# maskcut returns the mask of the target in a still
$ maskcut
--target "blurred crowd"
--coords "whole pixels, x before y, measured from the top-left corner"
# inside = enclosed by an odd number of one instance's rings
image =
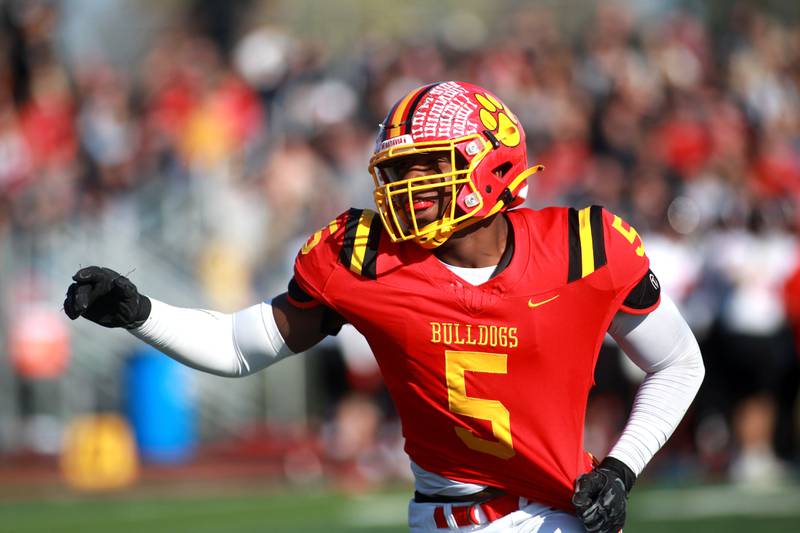
[[[800,25],[743,1],[714,16],[677,10],[646,17],[621,4],[601,3],[578,29],[564,29],[565,11],[514,4],[513,16],[491,24],[466,11],[446,19],[439,31],[423,39],[393,40],[367,30],[344,50],[334,51],[283,26],[244,15],[224,18],[229,27],[186,22],[154,36],[133,68],[117,67],[101,50],[72,62],[59,55],[59,4],[0,2],[0,238],[51,231],[77,220],[88,221],[120,203],[136,203],[143,220],[161,212],[143,238],[157,242],[169,224],[167,199],[182,195],[205,206],[195,229],[201,237],[170,244],[182,261],[193,264],[213,303],[230,308],[247,303],[284,275],[299,241],[351,205],[370,206],[372,183],[365,169],[377,126],[392,103],[411,88],[434,80],[459,79],[483,85],[504,98],[527,129],[529,161],[545,164],[529,193],[530,206],[603,204],[637,227],[664,290],[679,304],[702,344],[708,377],[692,413],[661,460],[672,466],[684,462],[701,472],[756,483],[785,478],[798,458],[798,340],[800,336],[800,275],[798,259],[800,180]],[[348,368],[340,348],[328,350],[319,367],[321,390],[338,406],[324,415],[331,419],[330,447],[346,459],[376,448],[381,420],[391,417],[391,406],[362,399],[383,397],[368,364]],[[607,346],[588,419],[587,446],[603,454],[623,422],[637,378],[636,371]]]

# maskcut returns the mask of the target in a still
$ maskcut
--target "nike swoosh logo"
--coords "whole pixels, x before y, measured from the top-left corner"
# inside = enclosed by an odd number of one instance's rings
[[[554,300],[558,298],[560,295],[556,295],[548,299],[538,302],[533,302],[533,301],[529,299],[528,304],[529,308],[535,308],[541,306]]]

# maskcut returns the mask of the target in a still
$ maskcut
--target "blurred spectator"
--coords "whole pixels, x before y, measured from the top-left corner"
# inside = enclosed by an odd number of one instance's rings
[[[778,460],[775,448],[779,403],[786,377],[794,373],[797,362],[787,323],[783,292],[786,281],[796,267],[797,241],[784,231],[780,220],[774,220],[775,213],[760,206],[747,213],[746,226],[735,226],[719,232],[711,242],[708,251],[708,266],[725,290],[719,295],[720,309],[712,346],[706,355],[709,360],[708,385],[720,391],[718,407],[730,416],[736,449],[731,468],[731,478],[737,482],[770,485],[786,476],[785,468]]]
[[[59,32],[69,17],[91,16],[82,12],[61,13],[59,3],[32,1],[0,2],[0,261],[6,261],[0,283],[0,301],[5,301],[17,272],[49,269],[75,258],[49,244],[53,234],[84,235],[106,221],[120,250],[134,249],[126,259],[158,261],[165,274],[192,277],[215,307],[234,308],[257,299],[267,284],[284,284],[291,247],[331,220],[346,205],[371,206],[372,183],[365,167],[381,113],[405,91],[424,82],[452,78],[483,84],[504,95],[527,129],[529,159],[547,166],[531,185],[529,205],[601,203],[638,227],[664,290],[680,305],[705,347],[709,367],[696,444],[709,471],[731,466],[735,479],[757,481],[783,468],[777,458],[798,460],[792,407],[797,393],[797,363],[788,334],[787,319],[799,330],[797,277],[787,285],[785,312],[783,284],[797,268],[797,238],[770,206],[800,202],[800,33],[797,22],[770,13],[766,4],[738,3],[701,14],[669,8],[601,3],[586,17],[573,17],[570,8],[501,1],[504,8],[483,12],[464,9],[398,26],[390,15],[356,21],[343,46],[329,48],[317,28],[301,31],[279,15],[281,2],[206,3],[177,1],[170,9],[148,8],[160,23],[147,30],[140,56],[129,65],[118,64],[117,43],[67,61],[70,41]],[[332,445],[342,457],[377,453],[384,421],[369,391],[351,397],[330,413]],[[588,435],[598,452],[614,438],[628,401],[624,372],[612,354],[602,360]],[[419,12],[398,4],[397,15],[417,17]],[[330,372],[327,379],[343,380],[346,372]],[[0,339],[8,328],[0,309]],[[748,206],[758,206],[745,225]],[[351,436],[336,433],[357,425]]]

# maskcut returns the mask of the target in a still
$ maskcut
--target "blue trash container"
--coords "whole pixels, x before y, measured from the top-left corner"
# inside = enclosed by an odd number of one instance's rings
[[[180,463],[192,457],[197,441],[195,400],[191,392],[188,373],[192,371],[152,347],[147,346],[137,350],[128,360],[125,367],[126,413],[133,429],[141,459],[147,461],[165,463]]]

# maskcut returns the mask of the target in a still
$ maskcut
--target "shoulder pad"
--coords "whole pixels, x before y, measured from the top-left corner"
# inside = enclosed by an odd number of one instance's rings
[[[361,278],[375,279],[378,250],[382,233],[382,223],[374,211],[355,209],[350,209],[310,236],[296,256],[294,266],[294,278],[298,287],[307,294],[309,298],[296,300],[300,307],[315,305],[312,301],[330,303],[326,290],[328,281],[335,271],[343,267]]]
[[[571,208],[567,209],[569,254],[568,282],[572,282],[587,276],[607,263],[603,222],[603,210],[601,206],[595,205],[578,210]]]
[[[348,210],[342,238],[342,244],[339,252],[338,261],[345,267],[357,275],[371,279],[375,279],[377,275],[377,265],[378,249],[383,228],[380,218],[375,211],[367,209],[353,209]]]

